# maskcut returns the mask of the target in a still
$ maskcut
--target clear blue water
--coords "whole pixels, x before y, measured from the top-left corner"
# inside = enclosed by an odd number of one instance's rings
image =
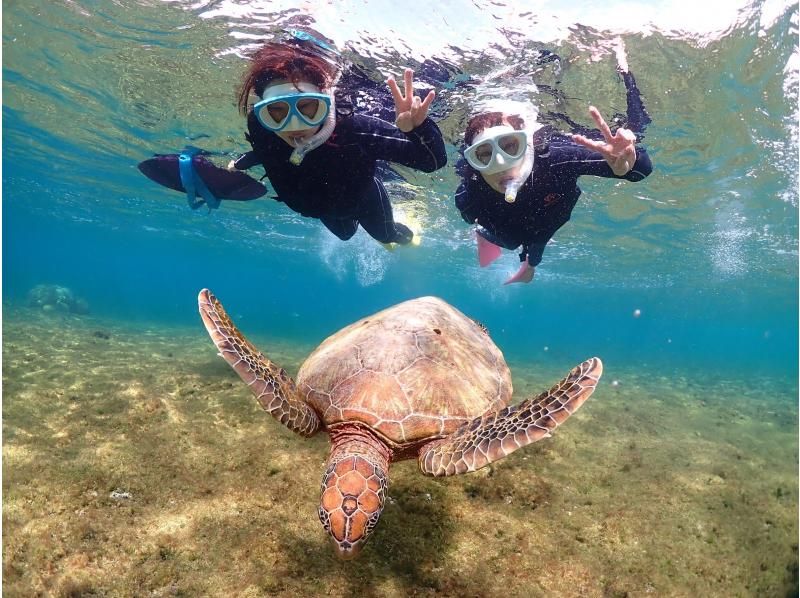
[[[784,382],[789,396],[797,391],[798,353],[797,5],[776,0],[747,3],[542,3],[535,14],[497,3],[456,1],[398,14],[399,2],[340,2],[313,13],[280,2],[31,1],[3,3],[3,296],[6,318],[37,283],[62,284],[88,300],[92,313],[125,322],[193,326],[203,335],[195,304],[198,289],[211,287],[248,333],[264,332],[311,344],[350,321],[407,298],[438,294],[486,325],[511,361],[551,361],[568,367],[595,353],[611,364],[665,373],[706,371],[724,379],[767,376]],[[624,88],[616,76],[608,40],[620,34],[653,120],[644,139],[656,168],[651,177],[638,185],[583,178],[584,194],[569,224],[557,234],[532,285],[501,286],[518,259],[511,251],[489,269],[478,268],[470,232],[458,215],[451,199],[458,180],[452,169],[472,91],[457,86],[441,87],[438,109],[452,164],[433,175],[412,174],[407,185],[389,184],[397,207],[413,204],[425,225],[420,248],[387,252],[361,232],[349,243],[338,242],[318,224],[268,200],[226,205],[215,213],[191,212],[181,195],[159,187],[139,174],[135,165],[152,154],[177,151],[188,143],[232,154],[248,149],[234,101],[247,47],[291,23],[308,23],[334,39],[378,81],[424,59],[437,60],[479,79],[496,68],[518,64],[539,47],[562,56],[562,73],[542,72],[537,83],[557,86],[567,97],[556,108],[587,124],[590,102],[607,114],[624,107]],[[529,98],[545,108],[553,108],[553,97],[543,94]]]
[[[14,0],[3,2],[2,259],[3,373],[3,595],[566,596],[797,596],[798,196],[798,5],[790,0],[553,1],[452,0],[428,4],[378,0],[323,2],[216,0]],[[516,399],[538,392],[589,355],[602,356],[606,372],[590,403],[550,438],[474,474],[437,480],[420,476],[413,463],[393,465],[386,513],[358,562],[336,561],[315,516],[326,439],[299,439],[264,415],[211,344],[197,314],[197,291],[212,288],[243,331],[291,373],[322,338],[356,319],[410,297],[437,294],[486,325],[512,367]],[[423,225],[421,246],[387,252],[361,231],[346,244],[272,200],[226,204],[212,214],[188,209],[185,198],[144,178],[135,165],[155,153],[175,152],[189,144],[232,155],[248,150],[235,101],[247,50],[287,26],[311,25],[333,40],[378,83],[408,65],[437,64],[451,74],[433,108],[449,148],[450,166],[431,175],[406,172],[386,184],[398,214],[414,212]],[[620,36],[653,121],[644,139],[656,170],[637,185],[582,178],[583,195],[569,224],[556,235],[531,285],[501,285],[518,261],[511,251],[487,269],[478,268],[471,230],[454,210],[455,162],[469,108],[486,98],[490,75],[502,72],[493,89],[588,125],[589,103],[608,116],[624,109],[624,91],[610,48]],[[89,303],[90,315],[40,312],[28,307],[29,290],[41,284],[66,286]],[[561,56],[561,69],[530,67],[541,49]]]

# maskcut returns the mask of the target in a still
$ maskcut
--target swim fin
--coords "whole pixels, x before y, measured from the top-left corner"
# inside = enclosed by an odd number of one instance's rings
[[[521,264],[517,272],[504,282],[504,285],[515,283],[528,283],[533,280],[535,272],[535,268],[529,264],[527,257]]]
[[[479,265],[484,268],[500,257],[502,251],[500,247],[489,241],[476,231],[475,233],[477,244]]]
[[[407,211],[402,215],[406,226],[413,235],[409,244],[414,247],[421,245],[421,237],[422,225],[413,213]]]
[[[421,225],[413,215],[406,214],[402,217],[408,224],[408,225],[395,221],[395,226],[399,233],[404,235],[407,240],[410,236],[410,240],[403,242],[399,242],[381,243],[382,246],[389,251],[394,251],[398,247],[407,247],[411,246],[416,247],[420,245],[421,239],[419,232],[421,229]]]
[[[139,170],[147,177],[165,187],[192,195],[196,192],[204,198],[210,207],[215,207],[205,196],[204,191],[208,191],[212,199],[222,199],[244,201],[253,200],[266,194],[267,190],[260,182],[240,171],[231,171],[210,162],[198,150],[177,154],[157,155],[138,164]],[[187,179],[186,165],[190,165],[194,174],[188,186],[183,184]],[[199,207],[204,201],[194,201],[190,197],[190,206],[194,208]],[[183,156],[184,174],[181,173],[181,160]],[[195,183],[197,190],[191,188]]]

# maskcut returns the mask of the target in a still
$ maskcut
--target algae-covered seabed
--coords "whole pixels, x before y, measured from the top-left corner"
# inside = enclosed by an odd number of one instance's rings
[[[390,497],[379,526],[359,559],[346,563],[336,559],[315,514],[327,443],[324,435],[307,441],[285,430],[260,409],[231,369],[217,355],[199,322],[194,330],[136,329],[91,318],[58,317],[6,306],[3,333],[3,588],[4,596],[412,596],[788,596],[797,590],[798,422],[795,381],[727,380],[615,369],[611,363],[593,398],[550,439],[537,443],[478,473],[439,480],[420,476],[413,461],[396,464],[391,471]],[[523,370],[513,363],[517,400],[551,385],[574,364],[555,371]],[[309,349],[258,337],[253,340],[293,374]]]

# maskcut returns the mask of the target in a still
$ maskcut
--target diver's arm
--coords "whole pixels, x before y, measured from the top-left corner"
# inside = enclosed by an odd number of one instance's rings
[[[649,156],[645,148],[641,146],[635,146],[636,157],[635,161],[626,174],[620,176],[615,174],[605,157],[600,153],[567,140],[559,141],[554,140],[550,144],[549,168],[556,178],[562,179],[571,177],[576,178],[582,175],[587,175],[627,180],[633,182],[641,181],[652,173],[652,164]]]
[[[597,108],[590,106],[589,111],[603,139],[599,140],[576,134],[572,135],[572,141],[583,148],[599,154],[607,164],[613,176],[630,180],[640,180],[650,174],[652,168],[648,157],[645,164],[638,160],[638,153],[635,144],[637,135],[628,129],[620,126],[613,134]],[[630,179],[628,175],[634,171],[634,178]],[[608,176],[601,173],[596,173],[600,176]],[[638,170],[634,169],[639,161]],[[582,174],[592,174],[590,171]]]
[[[231,160],[227,166],[228,170],[246,170],[261,164],[261,160],[255,151],[251,150],[240,155],[235,161]]]
[[[626,108],[627,122],[626,127],[641,137],[644,132],[645,126],[652,122],[643,102],[632,72],[620,70],[620,75],[623,79],[626,89]]]
[[[267,131],[258,121],[251,109],[247,116],[247,130],[245,134],[245,138],[250,144],[252,149],[244,153],[235,161],[229,164],[229,169],[234,168],[238,170],[246,170],[258,165],[264,166],[266,161],[267,157],[275,153],[275,148],[279,147],[288,158],[290,151],[288,145],[284,148],[284,143],[278,139],[276,135]]]
[[[572,139],[575,143],[600,153],[607,162],[616,176],[622,177],[630,171],[636,159],[636,150],[635,146],[636,138],[635,134],[622,126],[612,133],[609,127],[596,107],[590,105],[589,112],[602,136],[603,140],[598,140],[577,134],[572,135]]]
[[[641,141],[645,127],[652,121],[646,110],[634,77],[630,70],[628,62],[627,53],[624,41],[621,37],[614,38],[614,51],[617,61],[617,70],[623,80],[626,90],[626,110],[627,122],[625,126],[637,135],[637,140]]]
[[[432,89],[424,99],[414,95],[413,70],[407,67],[404,71],[404,88],[402,92],[393,77],[389,77],[387,83],[395,104],[396,124],[392,125],[377,118],[366,117],[362,122],[366,131],[360,133],[368,151],[368,157],[394,162],[426,172],[432,172],[444,166],[447,162],[443,138],[437,126],[428,116],[429,108],[436,95]]]
[[[429,108],[436,95],[435,91],[430,90],[424,99],[414,95],[413,76],[413,70],[407,67],[404,71],[404,94],[399,88],[393,76],[388,78],[387,83],[395,103],[396,125],[401,131],[408,133],[421,125],[427,118]]]
[[[472,224],[476,223],[479,215],[478,202],[471,200],[466,183],[462,181],[457,190],[455,196],[455,204],[465,222]]]
[[[418,169],[428,172],[433,172],[446,165],[447,161],[447,157],[444,142],[441,132],[438,127],[432,119],[426,117],[422,124],[404,135],[412,141],[418,149],[420,155],[425,165]]]
[[[426,118],[421,125],[405,134],[395,126],[378,118],[365,115],[354,115],[354,133],[364,149],[367,157],[397,163],[426,172],[432,172],[444,166],[447,161],[446,152],[442,135],[438,127],[430,118]]]

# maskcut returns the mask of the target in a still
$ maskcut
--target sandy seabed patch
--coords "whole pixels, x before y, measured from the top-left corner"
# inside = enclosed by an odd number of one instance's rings
[[[607,375],[586,405],[553,436],[478,472],[443,480],[420,476],[413,461],[393,465],[388,500],[379,526],[357,561],[336,560],[315,514],[327,444],[323,436],[306,440],[287,431],[263,412],[214,349],[202,328],[175,330],[136,328],[85,317],[44,316],[26,309],[5,309],[3,328],[3,596],[523,596],[793,596],[797,594],[798,430],[796,381],[726,379],[636,371],[614,372],[624,383],[613,386]],[[564,364],[563,371],[514,370],[517,401],[552,385],[575,364]],[[257,337],[259,348],[294,374],[310,347]]]

